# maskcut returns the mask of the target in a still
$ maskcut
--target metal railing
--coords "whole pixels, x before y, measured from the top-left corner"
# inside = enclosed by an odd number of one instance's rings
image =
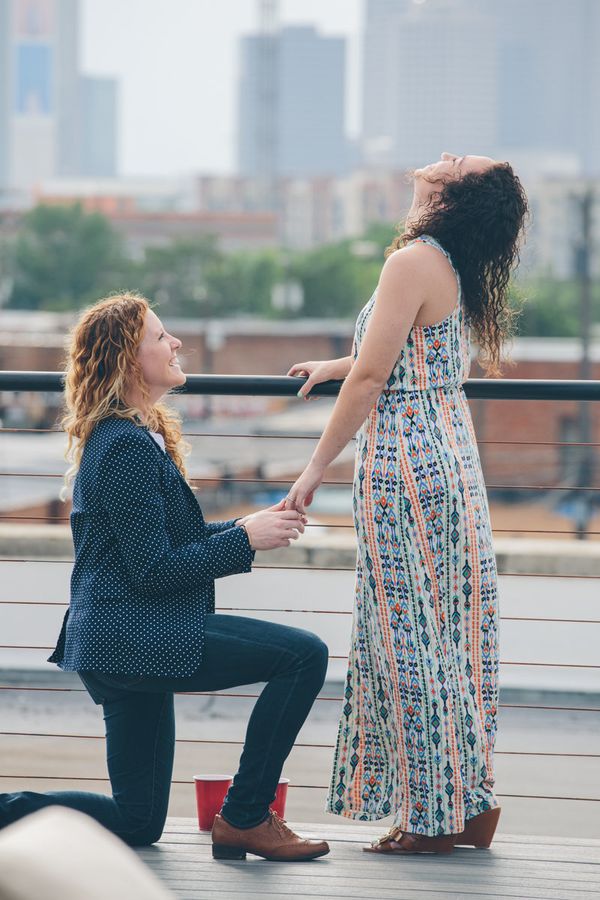
[[[465,391],[469,398],[494,399],[600,401],[600,382],[576,381],[503,379],[499,380],[473,379],[466,382]],[[176,393],[247,396],[295,397],[299,379],[284,377],[211,376],[189,375],[184,389]],[[0,391],[27,391],[58,392],[62,391],[62,375],[54,372],[0,372]],[[218,607],[221,612],[250,612],[350,616],[351,610],[272,607]],[[271,439],[317,440],[314,434],[223,433],[190,431],[185,436],[230,439],[243,438],[260,440]],[[600,713],[600,706],[547,705],[530,703],[499,703],[500,708],[580,713],[593,716]],[[104,740],[102,735],[44,731],[0,731],[0,736],[81,740]],[[561,753],[543,750],[498,750],[496,755],[547,758],[599,759],[600,753]],[[600,619],[544,616],[500,616],[503,621],[575,624],[589,626],[600,625]],[[105,777],[0,772],[0,778],[63,781],[108,781]],[[600,664],[501,660],[501,666],[517,666],[599,670]],[[75,693],[85,693],[84,688],[1,684],[0,691]],[[268,570],[351,572],[350,566],[259,565],[254,568]],[[0,556],[0,564],[52,564],[67,566],[73,564],[69,560]],[[287,485],[287,480],[230,476],[220,479],[224,484]],[[501,797],[600,802],[600,796],[580,796],[574,797],[513,794],[500,794]],[[67,523],[67,516],[15,516],[0,514],[0,520],[12,521]],[[36,600],[10,599],[0,601],[1,606],[46,606],[67,607],[66,603]],[[189,692],[189,696],[254,699],[259,694],[243,692]],[[177,738],[180,744],[242,745],[244,741],[232,740]],[[63,478],[63,472],[32,473],[3,471],[0,477]],[[600,443],[584,442],[539,441],[532,443],[542,446],[581,446],[598,449]],[[335,396],[339,390],[340,382],[331,382],[312,389],[314,395]],[[518,528],[494,530],[523,534],[574,534],[556,529],[524,530]],[[52,650],[52,645],[0,644],[0,649],[21,650]],[[0,428],[0,433],[50,433],[56,428]],[[577,490],[592,492],[600,490],[592,485],[546,487],[542,490]],[[555,574],[553,578],[598,580],[600,575]],[[535,572],[518,572],[502,571],[502,577],[547,577]],[[298,743],[297,747],[316,749],[334,749],[333,743]],[[349,523],[311,523],[312,528],[353,528]],[[509,446],[532,445],[529,441],[508,440],[483,442]],[[318,702],[343,702],[343,696],[324,696],[318,697]],[[289,787],[325,790],[325,785],[296,784]],[[348,486],[349,481],[324,481],[325,485]],[[196,483],[215,482],[215,477],[190,479]],[[489,489],[511,490],[512,485],[488,485]],[[347,657],[331,654],[330,660],[341,660]],[[533,485],[526,485],[527,490],[542,489]],[[193,782],[174,780],[175,784]]]

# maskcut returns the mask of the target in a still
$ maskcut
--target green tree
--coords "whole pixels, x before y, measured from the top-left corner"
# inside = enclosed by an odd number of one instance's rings
[[[519,311],[516,330],[517,336],[554,337],[577,337],[580,333],[579,308],[579,286],[574,280],[560,281],[547,277],[540,277],[517,283],[513,293],[513,303]],[[592,290],[592,320],[600,323],[600,283],[596,282]]]
[[[283,278],[283,267],[280,254],[274,251],[266,251],[258,253],[240,253],[223,256],[219,265],[212,267],[207,275],[208,291],[221,315],[229,315],[233,313],[240,313],[272,317],[277,315],[272,306],[272,293],[274,285]]]
[[[226,254],[220,250],[216,237],[209,235],[192,239],[176,240],[163,247],[148,247],[138,270],[135,286],[148,297],[158,301],[164,314],[175,316],[225,317],[242,313],[266,316],[272,315],[271,294],[273,286],[281,277],[282,268],[277,251],[265,251],[257,253],[241,252]]]
[[[85,213],[80,204],[69,206],[38,206],[25,215],[22,227],[14,243],[12,257],[13,283],[7,306],[12,308],[29,309],[42,309],[59,311],[79,308],[111,291],[121,289],[127,281],[129,268],[123,252],[121,239],[104,217],[97,213]]]
[[[390,242],[393,232],[392,227],[367,233],[361,240],[348,239],[336,244],[317,248],[295,258],[289,266],[290,275],[301,283],[304,293],[304,305],[299,315],[321,317],[354,317],[375,290],[384,259],[383,250]]]
[[[219,314],[215,300],[209,291],[209,273],[221,264],[222,256],[215,237],[210,235],[195,238],[175,240],[164,246],[147,247],[143,259],[137,268],[136,287],[147,297],[160,303],[163,314],[174,316],[189,316],[196,315],[215,316]]]

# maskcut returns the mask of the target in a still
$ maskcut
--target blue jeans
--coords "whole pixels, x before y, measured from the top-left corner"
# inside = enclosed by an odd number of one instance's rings
[[[113,797],[85,792],[66,791],[42,793],[30,792],[0,794],[0,828],[47,805],[61,805],[85,812],[132,846],[147,845],[159,840],[166,820],[173,764],[175,733],[173,692],[212,691],[261,682],[267,682],[251,714],[237,774],[225,800],[222,813],[229,823],[240,828],[250,828],[266,820],[284,763],[324,681],[327,668],[328,648],[318,637],[308,631],[237,616],[213,614],[206,618],[204,659],[197,673],[185,678],[138,677],[86,672],[78,673],[95,703],[103,705],[106,730],[107,761]]]

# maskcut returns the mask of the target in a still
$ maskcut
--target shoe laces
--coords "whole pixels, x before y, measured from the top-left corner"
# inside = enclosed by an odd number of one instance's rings
[[[282,837],[287,838],[292,838],[296,837],[293,831],[287,826],[286,821],[279,816],[276,812],[272,811],[271,814],[271,820],[274,825],[276,829]]]

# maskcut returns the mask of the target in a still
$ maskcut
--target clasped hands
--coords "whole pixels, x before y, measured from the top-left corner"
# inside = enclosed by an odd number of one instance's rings
[[[304,510],[312,501],[314,493],[322,481],[323,473],[316,464],[311,462],[294,484],[288,495],[278,503],[268,508],[238,519],[236,524],[245,528],[252,550],[270,550],[288,546],[304,532],[307,521]]]
[[[244,527],[247,533],[250,545],[253,550],[269,550],[287,547],[304,532],[307,521],[305,516],[294,508],[286,508],[286,497],[278,503],[273,506],[241,518],[236,521],[236,525]]]
[[[325,469],[312,459],[284,499],[274,506],[237,520],[237,525],[243,526],[247,532],[251,547],[256,550],[269,550],[288,546],[304,532],[307,521],[305,514],[306,508],[311,504],[315,492],[322,482]],[[312,361],[296,364],[289,370],[288,375],[298,375],[307,377],[307,381],[300,387],[299,396],[309,400],[308,394],[315,384],[344,376],[347,372],[339,368],[344,359],[320,362]]]

